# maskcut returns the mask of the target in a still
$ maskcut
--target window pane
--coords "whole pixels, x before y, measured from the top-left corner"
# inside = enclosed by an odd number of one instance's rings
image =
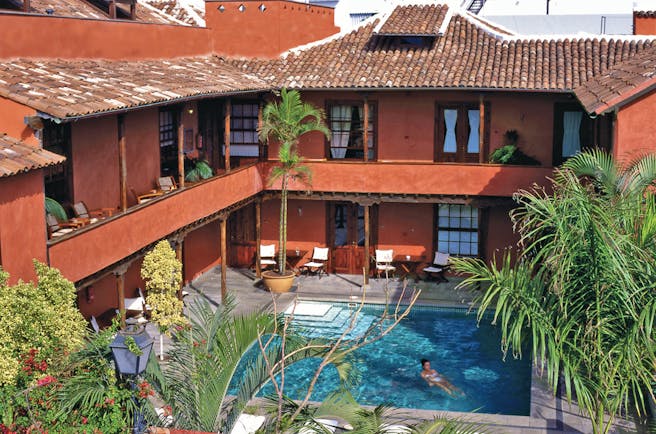
[[[449,218],[447,217],[439,217],[438,220],[438,226],[441,227],[449,227]]]
[[[460,252],[458,252],[462,255],[470,255],[470,244],[468,243],[464,243],[460,245]]]
[[[479,131],[480,119],[479,110],[468,110],[469,131],[469,135],[467,145],[467,152],[477,154],[479,153]]]
[[[582,117],[583,113],[579,111],[565,111],[563,114],[563,129],[562,152],[562,157],[571,157],[581,151],[580,132]]]
[[[233,116],[237,116],[239,117],[243,116],[243,105],[239,104],[233,104],[232,107],[231,113]]]
[[[449,249],[448,253],[456,255],[460,253],[459,248],[459,243],[457,242],[449,242]]]
[[[449,227],[455,228],[459,228],[460,226],[460,218],[456,217],[450,217],[449,222]]]
[[[448,216],[449,212],[448,205],[439,205],[438,212],[439,210],[439,216]]]
[[[443,149],[443,152],[448,153],[455,153],[457,150],[456,134],[457,124],[457,109],[445,109],[444,111],[445,133]]]
[[[471,244],[470,247],[470,255],[478,255],[478,245],[476,244]]]
[[[470,217],[465,217],[461,219],[461,227],[464,228],[471,228],[472,226],[472,221]]]
[[[438,234],[438,241],[448,241],[448,232],[446,231],[439,231]]]
[[[469,243],[471,239],[471,233],[469,232],[461,232],[460,235],[460,241],[462,242]]]
[[[243,129],[243,119],[241,118],[234,118],[234,116],[231,120],[231,127],[234,129],[239,129],[239,130]]]
[[[476,232],[472,232],[471,235],[471,242],[474,243],[478,243],[478,233]]]
[[[453,217],[460,217],[460,213],[462,206],[463,205],[451,205],[450,208],[450,216]]]

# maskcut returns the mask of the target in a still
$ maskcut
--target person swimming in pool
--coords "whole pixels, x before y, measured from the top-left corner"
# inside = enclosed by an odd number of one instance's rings
[[[451,384],[444,376],[440,374],[435,370],[431,368],[430,361],[426,359],[422,359],[421,362],[422,367],[421,376],[430,386],[436,386],[441,388],[451,396],[462,395],[463,393],[460,389]]]

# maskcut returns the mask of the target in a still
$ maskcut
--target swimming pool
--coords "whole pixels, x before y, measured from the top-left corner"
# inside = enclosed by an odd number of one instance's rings
[[[486,320],[477,326],[475,316],[464,309],[455,309],[415,306],[408,317],[384,338],[356,351],[363,380],[351,391],[358,402],[364,405],[390,404],[396,407],[435,410],[530,415],[531,363],[527,352],[522,360],[516,360],[509,356],[503,362],[500,347],[500,331]],[[294,320],[310,335],[331,337],[341,333],[353,308],[347,303],[304,302],[297,307]],[[317,360],[306,360],[296,364],[286,370],[286,394],[295,399],[303,397],[306,387],[318,364]],[[428,358],[434,368],[465,393],[464,397],[451,397],[437,387],[429,387],[419,375],[421,358]],[[339,382],[335,368],[329,367],[322,373],[311,400],[322,401]],[[361,314],[354,335],[361,333],[382,313],[382,305],[366,305]],[[273,388],[269,384],[260,395],[272,394]]]

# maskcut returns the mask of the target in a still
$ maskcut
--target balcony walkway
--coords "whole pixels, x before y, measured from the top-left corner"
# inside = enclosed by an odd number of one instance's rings
[[[578,407],[569,405],[565,400],[554,398],[538,372],[534,368],[531,391],[531,416],[515,416],[408,409],[407,415],[418,420],[429,420],[439,415],[487,424],[490,432],[514,434],[563,433],[588,433],[593,431],[587,419],[579,415]],[[278,311],[285,310],[296,298],[303,299],[343,301],[361,300],[362,292],[362,276],[333,274],[322,278],[303,276],[296,279],[296,283],[291,292],[274,296],[263,288],[251,270],[228,269],[227,284],[236,301],[235,313],[271,309],[275,300]],[[448,283],[408,281],[408,290],[415,288],[422,290],[418,303],[451,306],[469,307],[476,293],[454,289],[462,278],[450,277]],[[190,293],[185,300],[186,305],[201,296],[217,306],[221,303],[220,280],[220,267],[214,267],[184,288]],[[402,282],[391,278],[388,283],[382,279],[371,279],[366,294],[366,302],[381,303],[385,301],[387,287],[390,298],[395,302],[402,293]],[[644,432],[631,421],[619,419],[609,433],[627,433]],[[147,328],[151,336],[159,338],[159,334],[154,324],[148,324]],[[407,299],[410,291],[403,296]]]

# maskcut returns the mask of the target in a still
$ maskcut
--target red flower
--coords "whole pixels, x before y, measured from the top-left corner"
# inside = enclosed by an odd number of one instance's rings
[[[82,424],[87,424],[88,420],[87,417],[82,416],[81,421]]]
[[[37,386],[40,387],[53,383],[56,383],[57,381],[58,380],[54,377],[50,375],[48,375],[42,378],[37,381]]]

